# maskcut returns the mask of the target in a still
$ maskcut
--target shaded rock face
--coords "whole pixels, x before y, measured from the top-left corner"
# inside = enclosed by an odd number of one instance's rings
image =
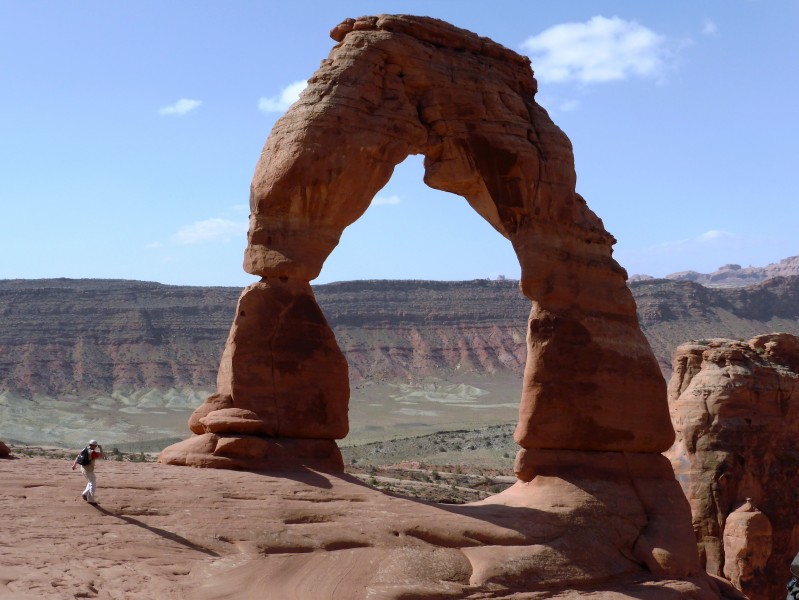
[[[799,497],[795,474],[799,465],[799,440],[795,434],[799,425],[799,337],[787,334],[770,334],[756,337],[746,342],[719,339],[700,344],[687,344],[678,348],[674,362],[674,374],[669,385],[669,401],[677,439],[667,454],[690,503],[699,553],[709,573],[727,577],[752,600],[765,600],[784,596],[789,564],[799,548],[799,530],[796,519],[796,508]]]
[[[6,458],[11,455],[9,454],[11,453],[9,448],[4,442],[0,441],[0,458]]]
[[[243,292],[217,380],[218,395],[230,397],[230,407],[251,411],[241,429],[230,428],[223,435],[286,435],[306,439],[337,439],[346,432],[345,363],[336,352],[333,336],[317,308],[308,282],[317,276],[344,229],[364,213],[375,194],[387,183],[395,166],[410,154],[425,154],[425,183],[461,196],[513,245],[521,264],[521,290],[533,303],[527,327],[527,359],[516,440],[524,448],[642,452],[662,452],[672,443],[663,378],[637,322],[635,304],[626,283],[626,272],[611,258],[613,239],[576,191],[571,143],[534,101],[537,86],[527,59],[493,42],[431,18],[384,15],[344,21],[330,33],[338,43],[297,102],[274,127],[257,166],[251,189],[251,215],[244,269],[263,280]],[[324,426],[306,418],[305,406],[315,406],[323,416]],[[265,313],[261,319],[242,307],[259,305]],[[310,394],[292,392],[292,384],[302,381]],[[266,332],[270,318],[279,321],[279,331]],[[257,363],[288,368],[253,367]],[[214,413],[201,407],[206,420]],[[161,459],[172,461],[169,448]],[[285,298],[297,299],[290,309]]]

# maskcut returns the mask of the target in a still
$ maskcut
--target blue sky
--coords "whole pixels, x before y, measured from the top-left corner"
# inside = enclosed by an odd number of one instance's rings
[[[185,2],[181,1],[93,2],[2,0],[0,10],[0,279],[58,277],[139,279],[172,284],[244,286],[255,279],[240,268],[246,239],[249,185],[259,153],[273,125],[334,44],[327,32],[344,18],[381,13],[424,14],[444,19],[530,56],[539,82],[538,100],[574,143],[579,191],[618,241],[613,255],[630,272],[661,276],[680,270],[712,271],[725,263],[762,266],[799,253],[796,231],[799,117],[796,109],[799,65],[799,0],[777,0],[501,2],[454,1],[422,2]],[[407,159],[362,218],[348,229],[315,283],[355,279],[467,279],[519,275],[511,246],[458,197],[425,188],[420,157]]]

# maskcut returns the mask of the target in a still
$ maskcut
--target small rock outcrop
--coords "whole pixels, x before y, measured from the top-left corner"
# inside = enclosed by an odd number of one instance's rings
[[[0,458],[6,458],[10,456],[11,452],[9,447],[2,441],[0,441]]]
[[[695,533],[700,555],[709,573],[727,578],[752,600],[766,600],[784,596],[784,586],[789,577],[788,566],[799,548],[799,526],[795,517],[799,494],[795,476],[799,464],[799,337],[778,333],[758,336],[746,342],[718,339],[688,343],[678,348],[674,361],[674,373],[669,385],[669,402],[677,439],[667,454],[691,506]]]

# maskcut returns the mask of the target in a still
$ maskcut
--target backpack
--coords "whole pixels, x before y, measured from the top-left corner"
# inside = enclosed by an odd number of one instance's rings
[[[84,448],[78,456],[76,460],[77,464],[84,466],[90,464],[92,460],[91,455],[88,448]]]

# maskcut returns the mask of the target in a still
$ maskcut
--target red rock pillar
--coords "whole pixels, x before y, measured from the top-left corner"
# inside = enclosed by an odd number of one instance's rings
[[[195,437],[165,449],[158,460],[171,464],[252,469],[285,469],[302,465],[339,470],[343,468],[340,453],[334,441],[345,437],[348,430],[347,410],[349,391],[347,364],[307,282],[276,278],[256,283],[246,288],[241,295],[218,371],[217,392],[195,411],[188,423]]]

